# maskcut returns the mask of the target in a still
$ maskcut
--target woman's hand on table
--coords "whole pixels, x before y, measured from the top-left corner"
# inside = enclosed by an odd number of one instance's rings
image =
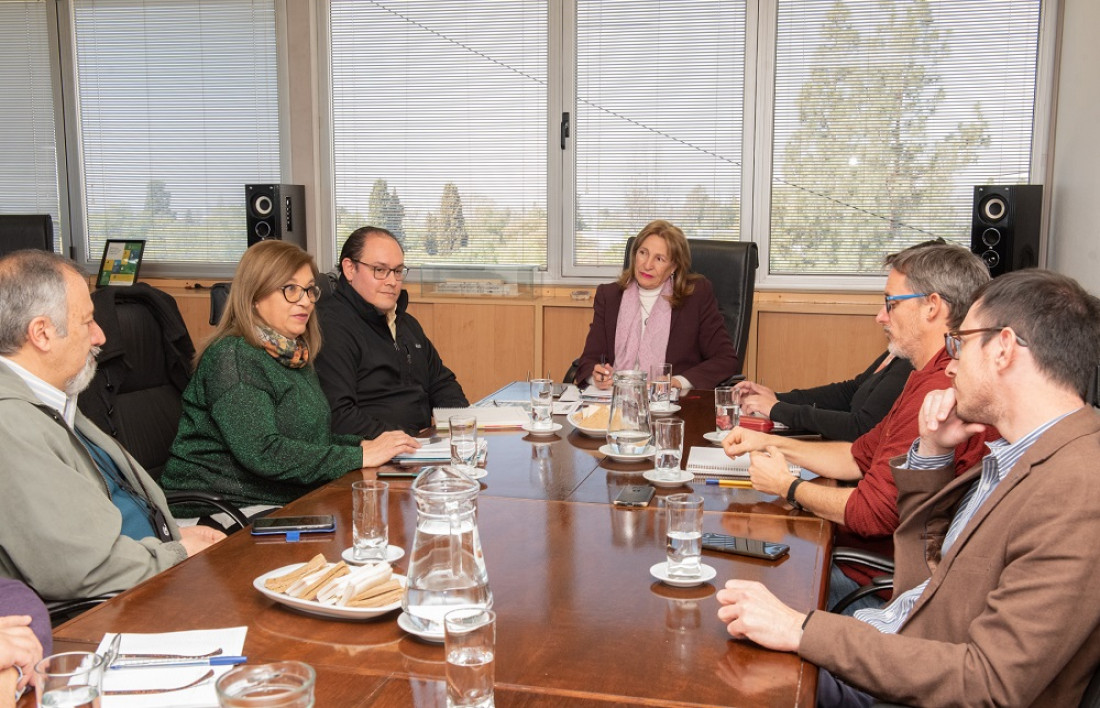
[[[371,440],[364,440],[360,443],[363,453],[363,467],[376,467],[388,462],[397,455],[414,451],[421,446],[416,439],[401,431],[387,431]]]

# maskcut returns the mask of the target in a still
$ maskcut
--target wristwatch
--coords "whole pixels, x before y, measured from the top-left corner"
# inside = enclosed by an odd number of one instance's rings
[[[801,511],[805,508],[795,499],[795,492],[798,486],[806,480],[801,479],[794,479],[792,482],[787,491],[786,498],[787,502],[797,510]]]

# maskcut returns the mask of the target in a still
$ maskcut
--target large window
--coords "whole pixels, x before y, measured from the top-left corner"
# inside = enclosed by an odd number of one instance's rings
[[[462,0],[386,0],[382,2],[331,0],[331,45],[336,231],[340,243],[352,229],[368,224],[389,228],[402,241],[412,264],[545,264],[547,249],[547,164],[546,151],[548,47],[546,0]]]
[[[60,217],[54,107],[47,3],[38,1],[22,2],[0,1],[0,142],[0,213],[51,214],[57,232]]]
[[[280,160],[274,2],[270,0],[75,0],[73,7],[77,92],[87,254],[96,259],[106,238],[146,238],[149,261],[234,264],[246,247],[244,184],[279,182]]]
[[[363,222],[388,225],[402,235],[412,263],[523,263],[547,266],[551,278],[612,274],[621,262],[622,242],[652,218],[670,218],[692,237],[756,240],[767,256],[761,275],[795,286],[817,283],[811,276],[880,276],[882,255],[936,236],[967,243],[973,185],[1031,182],[1041,0],[898,0],[890,3],[849,0],[540,0],[502,3],[485,0],[331,0],[335,204],[338,239]]]

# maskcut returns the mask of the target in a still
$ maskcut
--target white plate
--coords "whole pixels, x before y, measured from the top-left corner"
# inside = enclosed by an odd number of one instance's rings
[[[610,445],[605,444],[599,447],[598,451],[611,459],[624,462],[636,462],[651,459],[656,451],[653,445],[647,445],[643,453],[633,454],[623,454],[613,453]]]
[[[397,622],[398,626],[403,630],[418,637],[424,641],[436,643],[444,643],[444,631],[432,632],[426,632],[416,629],[413,625],[411,620],[404,611],[398,615]]]
[[[674,480],[666,480],[659,477],[655,469],[644,471],[643,477],[652,484],[657,487],[673,488],[683,486],[694,479],[694,474],[685,470],[681,470],[679,476]]]
[[[367,608],[358,608],[328,605],[312,600],[305,600],[291,597],[282,593],[275,592],[265,587],[264,583],[268,578],[286,574],[303,565],[301,562],[273,570],[258,577],[253,582],[254,588],[268,598],[280,604],[310,614],[326,617],[342,619],[369,619],[385,614],[401,607],[401,600],[383,606]],[[393,578],[398,580],[403,587],[406,582],[406,576],[394,574]]]
[[[651,566],[650,570],[650,574],[655,578],[666,584],[676,587],[692,587],[708,582],[716,577],[717,573],[714,568],[705,564],[700,565],[701,575],[696,578],[669,578],[667,571],[667,560]]]
[[[676,404],[670,404],[665,410],[655,410],[651,405],[650,410],[650,415],[660,417],[675,414],[681,410],[680,406]]]
[[[522,426],[523,430],[533,436],[539,437],[552,435],[563,428],[562,424],[558,423],[553,423],[550,428],[538,429],[533,428],[531,423],[527,423]]]
[[[386,562],[391,564],[405,555],[405,550],[401,547],[391,544],[387,546],[385,558]],[[360,565],[369,561],[355,559],[354,551],[354,547],[349,547],[342,552],[341,557],[344,561],[350,564]]]
[[[724,438],[728,435],[730,431],[711,431],[704,434],[703,438],[716,445],[722,445]]]
[[[591,437],[605,437],[607,432],[607,428],[592,428],[583,426],[579,421],[580,417],[581,409],[568,416],[569,422],[573,425],[576,430],[585,435]]]

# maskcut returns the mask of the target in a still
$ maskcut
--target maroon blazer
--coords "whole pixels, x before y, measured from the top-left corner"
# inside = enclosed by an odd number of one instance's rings
[[[695,291],[672,311],[670,330],[665,360],[672,364],[672,375],[685,377],[694,388],[707,389],[713,388],[738,370],[739,360],[721,315],[709,280],[701,276],[693,282]],[[582,382],[588,379],[601,358],[614,365],[617,318],[624,290],[615,283],[600,285],[596,291],[593,318],[576,374],[576,381]]]

